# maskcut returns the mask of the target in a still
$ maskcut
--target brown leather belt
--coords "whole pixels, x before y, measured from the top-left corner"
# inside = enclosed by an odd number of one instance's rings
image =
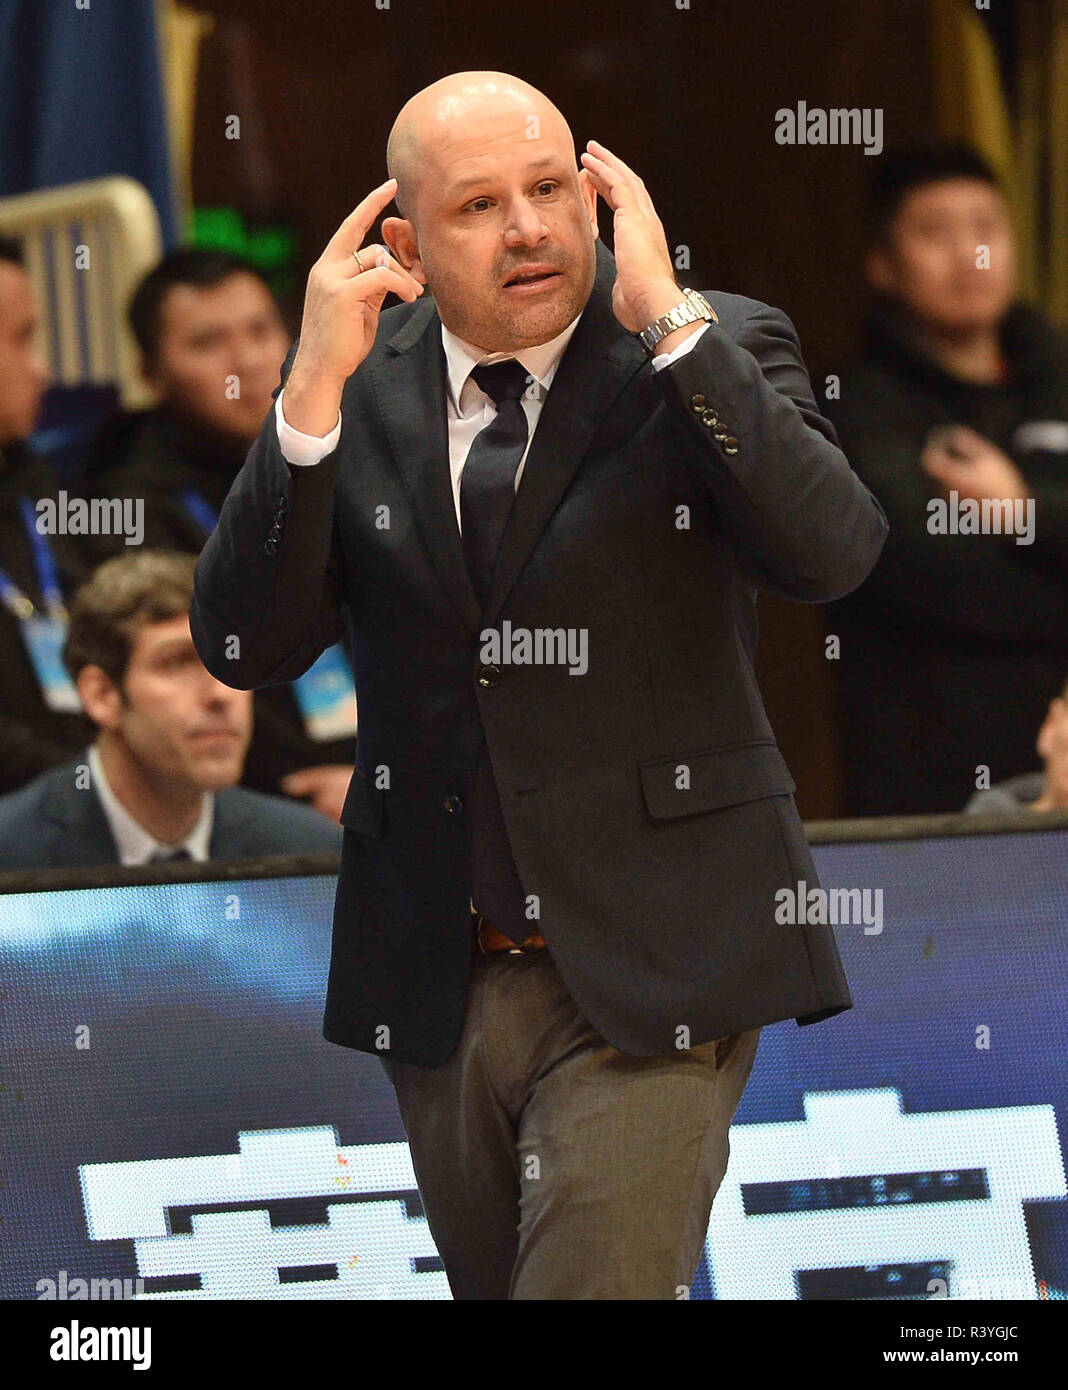
[[[540,932],[536,928],[520,946],[497,929],[479,912],[472,910],[471,918],[472,928],[472,948],[487,956],[502,951],[515,954],[527,954],[537,950],[547,949],[547,945]]]

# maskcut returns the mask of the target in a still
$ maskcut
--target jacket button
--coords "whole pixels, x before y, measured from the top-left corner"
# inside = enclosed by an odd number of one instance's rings
[[[718,420],[717,412],[713,408],[709,407],[701,412],[701,420],[705,425],[710,426],[717,424]]]
[[[277,504],[277,513],[280,515],[285,515],[287,508],[287,503],[284,495],[280,495]]]
[[[461,812],[463,808],[463,803],[461,797],[454,795],[449,795],[444,800],[442,804],[447,813],[456,814]]]
[[[268,536],[264,543],[264,550],[267,555],[273,556],[277,553],[278,547],[278,540],[273,536]]]
[[[691,398],[691,405],[695,412],[700,413],[705,407],[707,403],[705,395],[696,392]]]
[[[484,665],[480,667],[478,675],[478,684],[484,688],[490,688],[496,686],[499,682],[501,678],[501,670],[495,665]]]
[[[728,431],[726,425],[720,424],[713,430],[713,437],[716,442],[723,443],[728,439]]]
[[[734,455],[739,451],[739,447],[737,439],[733,437],[727,437],[723,442],[724,452],[729,455]]]

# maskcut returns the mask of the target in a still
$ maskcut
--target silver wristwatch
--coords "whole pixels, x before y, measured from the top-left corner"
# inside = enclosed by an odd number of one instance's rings
[[[683,289],[686,298],[637,334],[651,355],[658,343],[676,329],[702,318],[718,324],[718,317],[706,298],[697,291],[690,289]]]

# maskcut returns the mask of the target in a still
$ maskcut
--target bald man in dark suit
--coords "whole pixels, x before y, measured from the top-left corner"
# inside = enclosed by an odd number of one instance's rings
[[[617,155],[592,141],[577,169],[567,122],[542,94],[506,74],[464,72],[420,92],[399,113],[386,154],[393,177],[359,203],[310,273],[300,342],[283,368],[283,387],[199,561],[191,630],[205,664],[221,681],[246,688],[292,678],[348,625],[360,712],[357,766],[341,817],[345,830],[324,1030],[331,1041],[379,1055],[396,1089],[430,1226],[456,1298],[679,1298],[689,1289],[728,1152],[728,1130],[765,1023],[827,1019],[852,1004],[830,928],[777,921],[776,893],[818,880],[753,674],[757,587],[813,603],[858,586],[878,557],[887,525],[816,409],[793,327],[782,312],[736,295],[685,291],[676,283],[662,227],[644,185]],[[614,256],[597,240],[597,194],[614,213]],[[401,215],[382,222],[385,246],[366,237],[395,193]],[[382,314],[387,292],[405,301]]]

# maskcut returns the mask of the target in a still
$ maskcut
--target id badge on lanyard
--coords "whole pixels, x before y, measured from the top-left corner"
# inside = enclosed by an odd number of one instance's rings
[[[25,527],[31,543],[35,567],[46,611],[41,613],[4,571],[0,568],[0,598],[18,620],[20,632],[46,705],[51,710],[62,713],[79,713],[82,706],[77,690],[62,661],[62,652],[67,632],[67,619],[54,560],[45,534],[38,530],[36,510],[28,497],[20,497],[19,502]]]
[[[338,643],[324,651],[309,669],[292,683],[295,696],[308,737],[317,742],[327,742],[354,737],[356,732],[356,701],[352,672],[344,646]],[[181,492],[182,500],[188,514],[210,534],[217,523],[217,515],[202,494],[190,487]]]
[[[82,710],[80,697],[62,661],[62,652],[67,632],[66,620],[54,614],[45,615],[35,614],[21,619],[20,630],[36,674],[43,698],[48,708],[56,712],[77,713]]]

